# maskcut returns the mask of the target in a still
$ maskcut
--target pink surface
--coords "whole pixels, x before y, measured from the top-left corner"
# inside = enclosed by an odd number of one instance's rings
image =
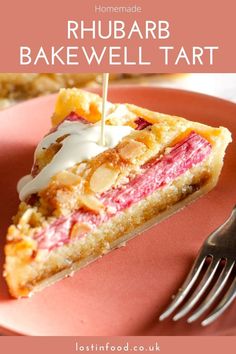
[[[235,0],[220,1],[210,0],[200,0],[196,1],[182,0],[177,1],[169,0],[162,1],[152,0],[139,0],[135,2],[124,0],[106,0],[100,3],[96,0],[86,1],[86,6],[81,6],[81,1],[69,0],[67,2],[42,0],[38,2],[30,0],[9,0],[4,2],[0,16],[1,60],[1,72],[16,72],[63,73],[84,72],[148,73],[218,72],[235,73],[236,53],[233,46],[235,40],[233,26],[235,22],[235,15],[236,5]],[[115,38],[114,30],[109,39],[103,39],[98,36],[98,31],[94,34],[90,31],[86,31],[83,39],[78,28],[78,40],[72,35],[69,40],[67,36],[67,20],[74,20],[79,22],[83,20],[86,28],[92,27],[92,20],[96,20],[96,28],[99,19],[102,23],[101,33],[105,36],[109,33],[108,21],[121,20],[125,22],[125,38]],[[156,23],[160,20],[169,22],[170,37],[159,39],[158,28],[155,32],[155,38],[149,33],[145,36],[145,21],[151,21]],[[116,12],[95,12],[95,6],[124,7],[136,5],[141,7],[142,11],[134,13]],[[31,47],[31,63],[27,65],[20,63],[20,46]],[[143,39],[136,33],[127,38],[135,20],[142,31]],[[90,66],[83,50],[91,57],[91,46],[95,47],[99,61],[92,60]],[[45,51],[47,58],[36,59],[41,45]],[[165,61],[165,53],[162,47],[171,47],[168,51],[168,65]],[[212,49],[213,60],[211,65],[209,45],[219,49]],[[8,32],[6,42],[5,37],[6,30],[10,27],[9,23],[14,24]],[[52,46],[58,52],[58,56],[51,54]],[[56,24],[52,23],[52,15],[56,13]],[[199,59],[194,53],[198,54],[202,52]],[[185,52],[180,55],[182,46]],[[66,47],[73,47],[66,52]],[[108,53],[113,53],[113,59]],[[22,62],[27,63],[26,57]]]
[[[4,280],[0,278],[0,325],[10,330],[29,335],[201,335],[236,334],[235,304],[219,320],[207,328],[201,328],[199,322],[192,325],[186,324],[185,320],[175,323],[169,319],[161,323],[157,321],[158,316],[168,303],[184,279],[202,242],[209,233],[225,220],[236,201],[236,191],[235,187],[236,171],[235,166],[236,144],[232,143],[228,149],[224,168],[218,185],[213,191],[184,210],[158,225],[128,243],[127,247],[116,250],[79,272],[73,277],[64,280],[36,295],[32,299],[13,300],[9,297]],[[34,146],[49,128],[49,117],[53,109],[55,96],[48,96],[17,105],[0,113],[0,151],[1,211],[0,215],[1,233],[1,265],[3,261],[2,251],[6,229],[16,209],[18,199],[15,187],[18,179],[31,168]],[[164,89],[122,87],[109,90],[109,99],[113,101],[132,102],[148,108],[172,114],[181,115],[191,119],[216,126],[223,125],[227,127],[236,135],[236,105],[222,100],[198,94],[181,91]]]

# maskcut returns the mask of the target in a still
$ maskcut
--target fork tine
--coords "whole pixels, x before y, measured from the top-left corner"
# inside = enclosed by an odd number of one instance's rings
[[[201,322],[202,326],[206,326],[213,322],[215,320],[228,308],[235,298],[236,296],[236,278],[234,278],[234,280],[231,285],[227,292],[221,301],[218,305],[206,319]]]
[[[227,263],[220,274],[218,279],[217,280],[217,281],[209,293],[206,298],[193,314],[188,318],[187,323],[191,323],[198,319],[204,312],[208,310],[218,296],[219,296],[223,289],[230,275],[235,264],[235,262],[228,263],[227,261]]]
[[[208,267],[202,279],[194,292],[191,296],[190,298],[182,308],[173,318],[174,322],[185,316],[194,306],[200,298],[207,288],[211,281],[215,273],[220,262],[220,259],[215,259],[213,258],[211,263]]]
[[[185,298],[189,292],[196,281],[200,272],[201,271],[203,266],[206,259],[206,255],[204,255],[200,250],[200,252],[193,265],[186,279],[182,285],[179,291],[174,299],[164,312],[160,315],[159,320],[160,321],[161,321],[168,317],[182,302]]]

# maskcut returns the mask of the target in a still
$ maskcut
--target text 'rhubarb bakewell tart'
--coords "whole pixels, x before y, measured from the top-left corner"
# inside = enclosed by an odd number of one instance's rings
[[[117,104],[107,103],[105,135],[106,145],[100,145],[101,116],[102,99],[98,95],[77,89],[62,89],[59,94],[52,119],[53,127],[36,148],[31,174],[24,177],[18,182],[18,191],[21,202],[13,223],[8,230],[5,252],[6,256],[4,273],[11,295],[15,297],[27,296],[68,275],[131,238],[154,220],[158,222],[210,190],[216,185],[222,166],[226,147],[231,140],[230,132],[224,127],[215,128],[181,118],[153,112],[130,104]]]

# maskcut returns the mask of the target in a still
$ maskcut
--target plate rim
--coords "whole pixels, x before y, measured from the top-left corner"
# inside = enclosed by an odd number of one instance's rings
[[[124,89],[141,91],[144,90],[163,91],[167,92],[169,91],[178,94],[178,93],[191,96],[196,96],[201,97],[204,99],[209,99],[213,100],[230,105],[234,108],[236,108],[236,102],[215,96],[191,90],[187,90],[169,87],[160,87],[147,85],[139,86],[132,84],[125,84],[121,85],[121,84],[115,85],[117,84],[111,84],[108,93],[110,90],[115,91],[123,90]],[[46,95],[35,97],[14,103],[12,106],[7,107],[0,111],[0,118],[4,113],[17,108],[22,108],[23,106],[46,100],[46,99],[50,100],[58,95],[59,90],[58,92]],[[90,92],[96,93],[100,93],[103,89],[100,87],[92,88],[86,87],[82,87],[77,89],[79,89]],[[113,103],[119,103],[118,101]]]

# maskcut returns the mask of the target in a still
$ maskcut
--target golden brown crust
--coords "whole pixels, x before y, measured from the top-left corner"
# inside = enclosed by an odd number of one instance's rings
[[[57,99],[55,107],[55,111],[52,118],[52,123],[54,127],[61,122],[64,118],[72,112],[74,112],[91,122],[95,122],[99,120],[101,116],[101,103],[102,101],[100,96],[92,93],[74,88],[70,89],[61,89]]]

